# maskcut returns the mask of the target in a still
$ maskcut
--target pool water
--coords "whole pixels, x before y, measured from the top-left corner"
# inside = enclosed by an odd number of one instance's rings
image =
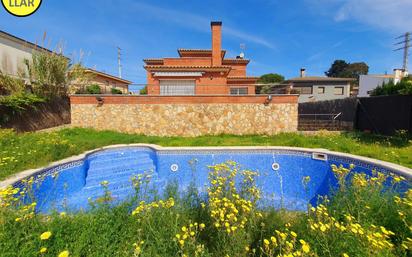
[[[240,165],[242,169],[247,169],[260,172],[256,182],[262,193],[262,199],[259,204],[263,207],[268,206],[293,210],[305,210],[309,203],[315,206],[319,196],[328,195],[332,187],[336,185],[336,181],[331,171],[331,164],[342,164],[347,168],[351,163],[355,165],[354,172],[369,172],[373,169],[385,172],[392,172],[386,168],[352,159],[306,151],[274,149],[230,149],[208,150],[200,149],[178,150],[157,150],[150,147],[123,147],[103,150],[88,155],[83,159],[71,162],[49,169],[43,170],[35,176],[36,180],[34,190],[38,212],[47,213],[53,210],[73,212],[90,208],[90,201],[94,201],[104,195],[103,180],[108,182],[107,188],[111,193],[114,203],[121,203],[136,194],[131,179],[138,174],[150,174],[151,178],[150,182],[157,190],[160,196],[168,184],[174,183],[178,185],[180,192],[184,193],[190,185],[194,185],[201,194],[205,194],[206,190],[209,185],[208,176],[209,170],[208,166],[218,164],[229,160],[234,161]],[[304,177],[310,177],[310,181],[305,184]],[[23,183],[19,182],[14,185],[22,188]]]

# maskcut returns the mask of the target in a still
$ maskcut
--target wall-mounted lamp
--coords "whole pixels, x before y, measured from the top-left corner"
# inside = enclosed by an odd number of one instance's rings
[[[272,100],[272,95],[268,95],[266,99],[265,100],[264,105],[268,105]]]
[[[102,106],[104,102],[104,98],[99,96],[97,96],[96,99],[98,103],[98,106]]]
[[[213,76],[210,76],[209,79],[212,80],[213,80]]]

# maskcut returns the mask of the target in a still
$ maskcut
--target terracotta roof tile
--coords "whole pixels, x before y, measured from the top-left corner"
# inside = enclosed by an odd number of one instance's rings
[[[247,59],[231,58],[225,58],[227,59],[223,59],[222,62],[223,64],[228,63],[244,63],[246,64],[250,62],[251,61]]]
[[[142,60],[147,64],[163,64],[164,61],[163,58],[150,58]]]
[[[212,55],[212,50],[210,49],[187,49],[181,48],[177,50],[179,54],[180,57],[183,57],[181,56],[186,54],[184,53],[193,54],[198,54],[202,55],[206,54],[208,55]],[[225,56],[226,52],[226,50],[221,50],[222,59]]]
[[[259,79],[259,77],[255,76],[229,76],[226,78],[231,79]]]
[[[104,77],[110,78],[117,81],[127,84],[132,84],[132,82],[118,77],[116,76],[115,76],[102,72],[92,69],[88,68],[84,70],[86,71],[85,72],[93,73]]]
[[[143,67],[145,68],[145,69],[153,71],[158,70],[171,70],[176,71],[181,70],[186,71],[191,70],[189,71],[215,70],[229,71],[231,68],[231,66],[174,66],[168,65],[170,66],[162,65],[147,65]]]

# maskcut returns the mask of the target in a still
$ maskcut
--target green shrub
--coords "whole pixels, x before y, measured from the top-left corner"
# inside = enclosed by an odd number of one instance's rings
[[[111,93],[114,94],[122,94],[122,91],[116,88],[111,88]]]
[[[411,95],[412,93],[412,79],[411,77],[407,77],[402,79],[399,83],[395,84],[393,80],[387,83],[385,83],[381,86],[379,86],[372,91],[371,94],[372,96],[389,95]]]
[[[0,95],[4,95],[19,94],[23,93],[25,89],[25,82],[21,79],[17,79],[2,73],[0,70]]]
[[[69,58],[66,58],[63,54],[62,47],[58,46],[59,52],[51,52],[39,49],[33,53],[32,60],[25,60],[25,63],[29,72],[30,84],[32,92],[37,95],[47,98],[66,96],[70,91],[74,81],[75,82],[83,84],[87,77],[85,70],[80,63],[72,63]]]
[[[93,84],[86,87],[86,92],[89,94],[101,94],[101,90],[100,86],[96,84]]]
[[[32,94],[16,94],[14,95],[0,97],[0,106],[3,106],[9,109],[14,112],[21,112],[27,109],[31,108],[35,108],[36,104],[45,102],[46,100],[42,97]]]
[[[146,86],[140,90],[140,95],[147,95],[147,86]]]

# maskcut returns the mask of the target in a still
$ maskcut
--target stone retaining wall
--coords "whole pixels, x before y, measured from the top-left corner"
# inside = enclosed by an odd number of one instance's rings
[[[290,132],[297,131],[298,119],[298,113],[297,96],[273,96],[271,102],[265,104],[267,96],[214,96],[169,97],[149,96],[102,96],[98,99],[94,96],[71,96],[71,120],[73,126],[94,128],[100,130],[111,130],[148,135],[163,136],[192,136],[226,134],[244,135],[249,134],[265,134],[270,135],[282,132]]]

